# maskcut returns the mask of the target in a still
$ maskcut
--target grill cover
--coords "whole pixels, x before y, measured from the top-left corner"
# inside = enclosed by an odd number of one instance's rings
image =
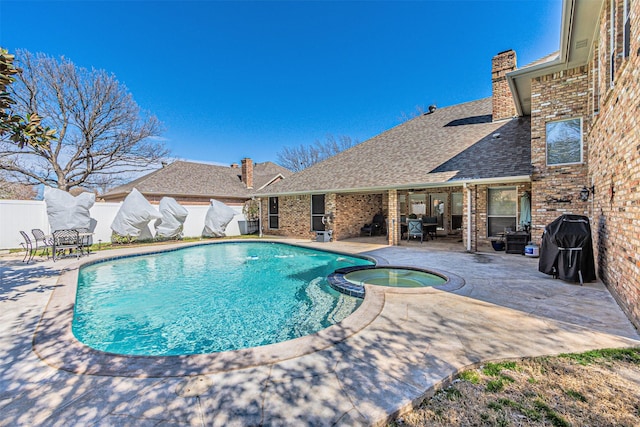
[[[586,216],[566,214],[559,217],[545,227],[540,250],[539,271],[567,281],[580,282],[588,282],[596,279],[591,232],[589,220]]]

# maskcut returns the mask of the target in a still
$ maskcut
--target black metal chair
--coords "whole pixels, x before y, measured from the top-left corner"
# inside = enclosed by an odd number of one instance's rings
[[[93,233],[91,233],[89,228],[77,228],[79,235],[80,247],[82,254],[90,255],[90,248],[93,242]]]
[[[56,261],[56,257],[64,255],[65,251],[69,249],[69,254],[73,254],[75,250],[76,258],[79,258],[82,253],[82,243],[79,237],[78,231],[74,229],[65,229],[63,230],[57,230],[53,232],[53,242],[52,251],[53,261]]]
[[[25,255],[22,261],[25,262],[25,260],[28,264],[32,259],[34,255],[34,248],[33,243],[31,239],[27,233],[23,231],[19,231],[22,236],[24,240],[21,244],[25,250]]]
[[[386,234],[385,221],[384,215],[381,213],[379,213],[374,216],[372,221],[370,224],[366,224],[361,228],[360,233],[362,235],[374,236],[375,235]]]
[[[38,249],[41,249],[42,251],[41,255],[46,254],[49,259],[49,249],[53,247],[53,240],[51,236],[47,236],[41,229],[33,229],[31,230],[35,240],[35,245],[34,254],[37,253]]]

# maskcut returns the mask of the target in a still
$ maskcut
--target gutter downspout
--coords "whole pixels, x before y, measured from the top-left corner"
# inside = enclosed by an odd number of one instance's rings
[[[469,188],[466,182],[463,184],[463,188],[467,190],[467,252],[471,252],[471,217],[472,219],[471,210],[471,188]]]
[[[263,237],[262,218],[262,207],[261,198],[257,198],[257,200],[259,204],[259,237],[261,238]]]

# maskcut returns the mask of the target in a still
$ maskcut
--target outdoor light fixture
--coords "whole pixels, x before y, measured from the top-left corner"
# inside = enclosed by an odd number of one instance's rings
[[[584,202],[588,201],[590,193],[592,195],[593,195],[595,191],[594,185],[593,185],[589,188],[588,189],[585,185],[583,188],[580,192],[579,194],[580,200]]]

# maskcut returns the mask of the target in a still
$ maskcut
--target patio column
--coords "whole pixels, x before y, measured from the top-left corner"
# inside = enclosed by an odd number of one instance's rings
[[[398,245],[400,241],[400,218],[398,198],[398,193],[396,189],[391,189],[393,190],[388,190],[388,216],[387,220],[388,224],[388,232],[387,236],[389,245]]]
[[[465,183],[464,186],[463,207],[463,242],[468,252],[477,252],[477,227],[476,220],[477,222],[476,213],[477,205],[476,201],[477,193],[477,186],[473,185],[469,185]]]

